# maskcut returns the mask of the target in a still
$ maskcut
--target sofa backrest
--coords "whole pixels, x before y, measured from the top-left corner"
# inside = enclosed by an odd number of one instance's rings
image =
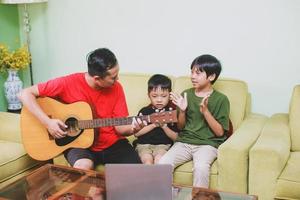
[[[291,99],[289,111],[289,122],[291,134],[291,144],[292,142],[291,149],[293,151],[300,151],[300,85],[296,85],[294,88]]]
[[[229,99],[231,108],[230,109],[230,118],[232,122],[234,131],[238,127],[245,117],[247,109],[247,104],[250,102],[248,98],[249,96],[248,91],[247,84],[243,81],[232,79],[221,78],[213,85],[217,90],[225,94]],[[149,79],[153,74],[124,73],[119,75],[119,80],[123,86],[130,115],[137,115],[138,111],[144,106],[150,103],[149,99],[147,95],[147,83]],[[167,76],[172,79],[173,92],[181,93],[185,89],[192,87],[191,81],[189,76],[183,76],[177,77]]]
[[[129,112],[130,115],[133,116],[137,115],[139,110],[150,103],[147,92],[147,83],[149,79],[152,75],[148,74],[128,73],[124,74],[119,74],[119,81],[122,85],[125,93],[126,99],[127,104]]]

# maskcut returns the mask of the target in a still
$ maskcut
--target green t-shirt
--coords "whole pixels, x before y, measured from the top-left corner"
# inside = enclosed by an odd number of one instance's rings
[[[217,137],[210,128],[203,115],[200,111],[200,104],[203,98],[196,96],[194,87],[189,89],[185,90],[182,94],[186,92],[187,96],[188,106],[186,112],[186,120],[185,127],[181,131],[176,141],[190,144],[199,145],[210,145],[216,147],[216,148],[225,141],[227,137],[225,133],[222,137]],[[229,131],[229,120],[230,104],[228,98],[223,94],[215,90],[210,96],[208,100],[208,108],[211,113],[214,117],[222,126],[225,131]]]

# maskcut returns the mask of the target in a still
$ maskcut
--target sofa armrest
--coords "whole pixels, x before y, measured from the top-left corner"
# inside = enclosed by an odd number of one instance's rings
[[[21,115],[12,113],[4,112],[0,112],[0,140],[4,140],[9,141],[21,143],[21,139],[20,122],[20,116]]]
[[[278,178],[282,171],[285,166],[290,154],[291,145],[289,123],[287,114],[275,114],[268,120],[265,126],[262,131],[261,135],[258,139],[256,143],[250,151],[249,180],[249,192],[255,194],[259,195],[259,198],[264,199],[273,199],[274,197],[275,186]],[[268,190],[264,189],[268,187]]]
[[[256,141],[259,136],[264,125],[267,120],[266,116],[258,114],[250,114],[243,121],[231,137],[220,146],[218,152],[218,182],[218,188],[222,190],[227,191],[243,193],[247,193],[248,189],[248,165],[249,151]]]

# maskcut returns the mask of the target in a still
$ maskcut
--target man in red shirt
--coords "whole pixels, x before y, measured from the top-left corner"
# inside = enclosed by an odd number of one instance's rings
[[[36,97],[50,97],[58,99],[65,103],[72,103],[80,101],[87,102],[91,107],[94,118],[107,118],[124,117],[128,116],[128,111],[124,93],[122,86],[118,81],[119,66],[116,57],[109,49],[104,48],[100,48],[91,52],[88,56],[88,72],[82,73],[76,73],[50,80],[46,82],[37,84],[25,89],[21,92],[19,97],[25,107],[36,116],[47,129],[54,138],[60,138],[65,137],[67,133],[60,127],[67,127],[60,119],[52,119],[47,116],[36,101]],[[88,149],[73,148],[65,151],[64,154],[69,163],[74,167],[84,169],[93,169],[95,164],[116,163],[141,163],[138,155],[125,137],[133,134],[143,127],[143,123],[138,119],[134,119],[131,125],[103,127],[97,129],[96,131],[94,144]]]

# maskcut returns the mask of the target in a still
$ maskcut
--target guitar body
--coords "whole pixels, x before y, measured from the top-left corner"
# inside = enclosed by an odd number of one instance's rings
[[[53,158],[67,149],[72,148],[87,148],[93,144],[94,136],[94,128],[110,126],[116,126],[132,124],[133,118],[137,118],[148,123],[157,123],[161,124],[177,122],[176,110],[163,112],[154,113],[150,115],[130,117],[116,118],[94,119],[93,118],[91,109],[88,103],[82,102],[77,102],[69,104],[64,104],[50,98],[46,97],[44,98],[38,98],[37,101],[42,109],[50,118],[59,119],[65,123],[68,127],[66,130],[67,136],[59,139],[55,139],[49,134],[47,129],[44,126],[29,110],[24,107],[21,112],[21,130],[23,143],[26,151],[31,157],[37,160],[48,160]]]
[[[88,129],[82,130],[75,136],[71,135],[66,137],[61,140],[54,139],[48,132],[44,126],[30,111],[23,107],[21,114],[21,130],[22,138],[25,149],[29,155],[33,158],[37,160],[47,160],[52,158],[58,155],[67,149],[75,147],[76,148],[87,148],[93,144],[94,136],[94,129]],[[89,119],[93,119],[90,105],[84,102],[78,102],[70,104],[64,104],[50,98],[46,97],[44,98],[38,98],[37,100],[43,111],[50,117],[54,119],[59,119],[65,122],[70,118],[80,120]]]

